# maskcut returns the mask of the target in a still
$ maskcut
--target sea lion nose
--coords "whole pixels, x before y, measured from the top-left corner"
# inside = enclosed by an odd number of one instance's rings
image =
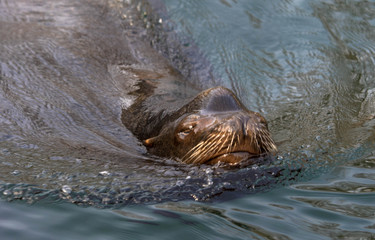
[[[230,90],[223,87],[218,87],[211,89],[211,90],[208,95],[207,104],[205,108],[206,111],[215,112],[225,112],[238,111],[242,109],[238,99],[235,96]]]

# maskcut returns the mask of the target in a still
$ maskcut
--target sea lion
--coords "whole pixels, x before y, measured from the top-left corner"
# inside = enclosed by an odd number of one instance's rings
[[[224,87],[214,87],[198,93],[188,90],[179,84],[169,84],[159,88],[160,80],[145,79],[139,82],[137,90],[130,94],[137,96],[133,104],[122,110],[122,122],[137,138],[141,140],[151,154],[163,157],[172,158],[188,164],[207,164],[226,163],[233,165],[247,159],[253,158],[265,153],[275,152],[277,148],[271,137],[265,118],[258,113],[248,110],[240,101],[232,91]],[[164,79],[164,83],[170,81]]]

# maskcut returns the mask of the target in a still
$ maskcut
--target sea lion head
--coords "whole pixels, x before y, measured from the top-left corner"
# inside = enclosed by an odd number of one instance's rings
[[[176,112],[169,122],[164,125],[158,136],[150,138],[144,141],[144,144],[152,154],[167,157],[174,157],[185,163],[198,164],[215,164],[219,162],[233,164],[258,156],[262,154],[276,151],[276,146],[270,135],[266,120],[259,113],[248,110],[239,100],[232,91],[223,87],[215,87],[202,92],[189,103]]]

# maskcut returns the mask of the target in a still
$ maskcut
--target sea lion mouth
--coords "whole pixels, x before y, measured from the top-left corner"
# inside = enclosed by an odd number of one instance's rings
[[[232,152],[221,154],[210,159],[206,162],[207,164],[226,163],[230,165],[235,165],[245,160],[259,156],[259,154],[253,154],[249,152],[245,151],[239,151],[237,152]]]

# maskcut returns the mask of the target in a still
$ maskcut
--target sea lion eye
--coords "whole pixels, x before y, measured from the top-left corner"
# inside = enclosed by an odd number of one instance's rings
[[[183,128],[178,134],[179,138],[183,139],[190,134],[195,126],[196,125],[190,125],[186,128]]]
[[[180,132],[180,133],[189,134],[192,130],[194,127],[193,125],[189,125],[191,126],[187,126],[189,127],[187,128]]]

